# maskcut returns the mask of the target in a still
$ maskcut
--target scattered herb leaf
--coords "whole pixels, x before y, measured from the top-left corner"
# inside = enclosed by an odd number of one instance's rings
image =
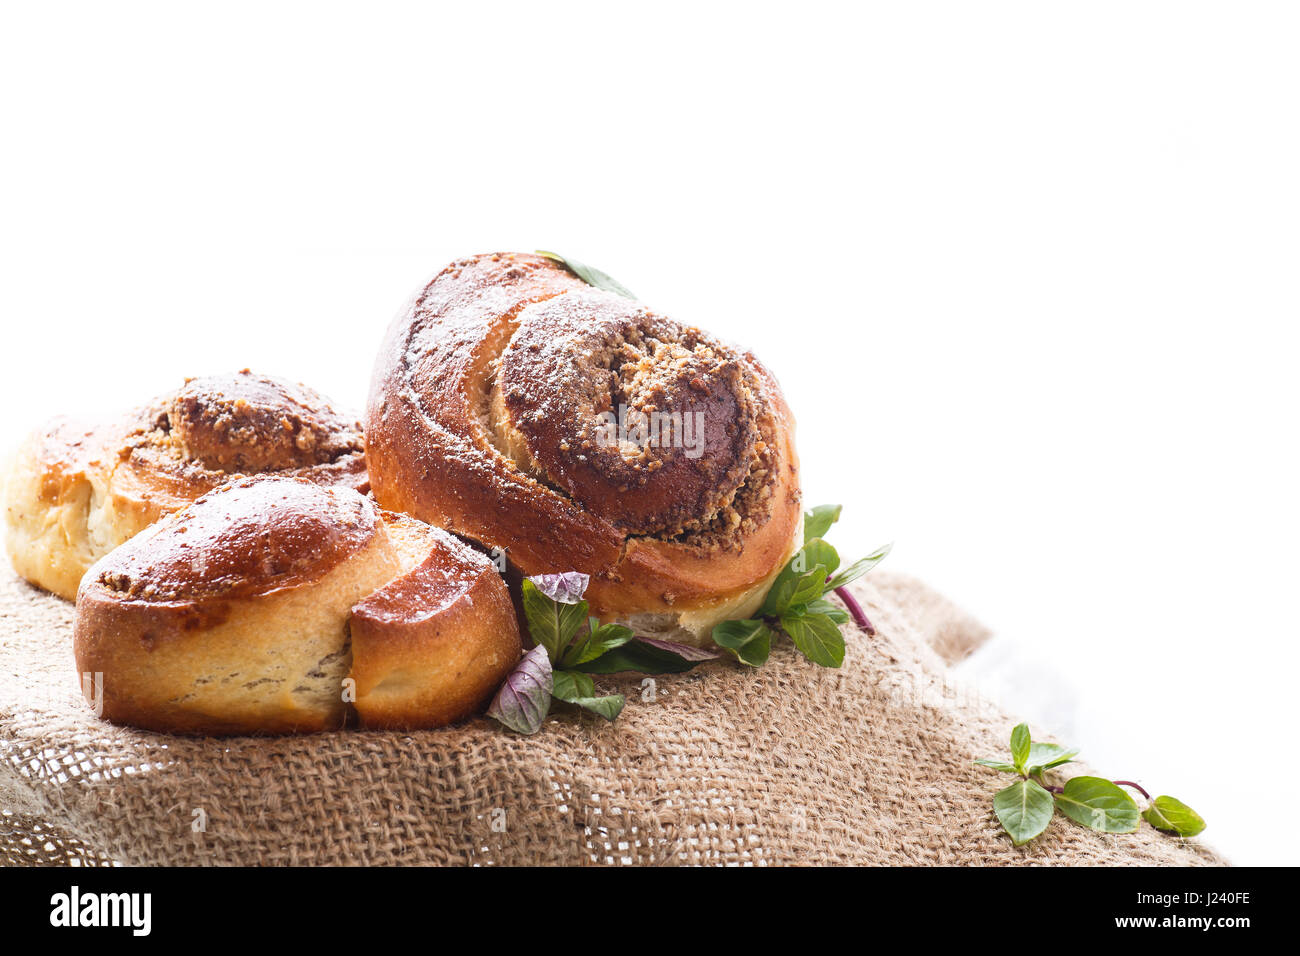
[[[649,674],[681,673],[690,670],[701,662],[718,658],[716,653],[702,652],[708,656],[701,656],[700,649],[674,643],[638,637],[603,654],[598,658],[579,665],[577,669],[590,674],[611,674],[625,672],[637,672]]]
[[[825,667],[837,668],[841,666],[845,655],[845,642],[838,625],[826,614],[787,613],[781,616],[781,626],[804,656],[815,663]]]
[[[1028,772],[1032,777],[1045,771],[1070,762],[1079,753],[1078,749],[1068,749],[1057,744],[1036,742],[1031,744],[1027,762]]]
[[[762,666],[770,656],[772,629],[763,620],[736,620],[723,622],[713,629],[712,636],[715,643],[731,652],[740,662],[752,666]]]
[[[508,675],[489,706],[487,713],[509,728],[523,734],[531,735],[539,730],[549,710],[553,687],[553,675],[551,662],[544,647],[539,645],[525,655],[513,671]]]
[[[660,640],[636,637],[631,629],[615,624],[604,624],[587,615],[588,605],[583,598],[590,577],[576,572],[535,576],[524,580],[521,589],[527,629],[536,646],[524,656],[503,684],[487,713],[505,725],[522,733],[536,733],[555,699],[583,708],[612,721],[621,713],[626,701],[622,695],[599,696],[591,675],[635,671],[656,674],[686,671],[704,661],[718,659],[718,652]]]
[[[1054,809],[1052,794],[1034,781],[1023,779],[996,793],[993,803],[995,813],[1016,846],[1020,846],[1042,833],[1051,821]]]
[[[556,671],[554,675],[552,695],[556,698],[567,701],[571,701],[575,699],[595,696],[595,689],[594,682],[590,676],[579,672],[565,671]]]
[[[567,702],[585,709],[597,714],[612,722],[619,716],[625,704],[625,697],[621,695],[610,695],[599,697],[592,697],[570,698]]]
[[[1024,773],[1026,769],[1026,763],[1030,754],[1031,744],[1030,732],[1027,724],[1021,723],[1012,730],[1010,738],[1010,749],[1012,761],[1018,772]]]
[[[838,505],[818,505],[805,514],[804,531],[804,542],[817,538],[823,538],[828,530],[840,517],[842,506]]]
[[[569,257],[562,256],[556,253],[544,250],[536,250],[538,254],[557,262],[567,268],[589,285],[632,299],[636,298],[627,288],[604,272],[593,267],[588,266]]]
[[[590,581],[589,575],[578,572],[564,572],[534,576],[528,579],[537,590],[553,601],[576,606],[581,601]]]
[[[1076,822],[1101,832],[1112,833],[1128,833],[1139,829],[1140,814],[1137,804],[1129,794],[1109,780],[1091,776],[1078,776],[1067,781],[1061,793],[1056,795],[1056,804],[1062,813]]]
[[[545,647],[548,655],[553,663],[557,663],[581,627],[587,620],[587,602],[580,600],[575,603],[557,600],[547,595],[533,579],[524,579],[522,586],[522,596],[528,630],[535,644]]]
[[[622,695],[598,696],[591,675],[637,672],[651,674],[681,673],[721,655],[716,651],[638,635],[618,624],[603,624],[588,615],[589,605],[583,598],[591,579],[578,571],[532,576],[521,584],[526,627],[536,647],[525,656],[500,689],[488,713],[519,732],[536,733],[554,698],[615,720],[626,702]],[[762,666],[769,658],[773,640],[784,633],[807,659],[821,666],[839,668],[847,650],[840,626],[853,619],[870,634],[875,632],[849,592],[840,592],[849,612],[827,599],[829,594],[870,570],[890,552],[887,545],[843,570],[838,552],[822,537],[841,516],[840,505],[820,505],[804,515],[804,542],[775,578],[755,618],[720,622],[711,633],[716,646],[748,666]],[[571,269],[590,284],[630,296],[627,290],[603,273],[552,253],[540,252]]]
[[[974,761],[977,765],[990,768],[1007,773],[1020,773],[1014,764],[998,760],[986,758],[982,758]]]
[[[1048,782],[1043,774],[1071,762],[1080,751],[1055,744],[1032,741],[1027,724],[1022,723],[1013,728],[1010,739],[1010,759],[982,758],[974,761],[977,765],[1004,773],[1018,774],[1022,780],[996,793],[993,803],[995,814],[1017,847],[1043,832],[1056,811],[1079,824],[1107,833],[1131,833],[1139,828],[1141,819],[1145,819],[1156,829],[1183,837],[1196,836],[1206,828],[1205,822],[1194,810],[1172,797],[1160,796],[1152,799],[1142,787],[1130,781],[1114,781],[1087,775],[1072,777],[1061,787]],[[1150,802],[1144,812],[1124,787],[1132,787]]]
[[[892,549],[892,544],[887,544],[849,566],[846,570],[840,572],[827,585],[827,590],[834,590],[845,586],[860,577],[864,575],[887,557]]]
[[[604,654],[631,641],[635,635],[631,629],[617,624],[600,625],[594,618],[589,618],[588,633],[572,644],[562,656],[562,667],[571,668],[599,658]]]
[[[1156,829],[1186,838],[1198,835],[1207,827],[1202,817],[1185,804],[1173,797],[1162,795],[1154,798],[1142,817]]]
[[[825,598],[867,572],[889,553],[891,546],[886,545],[837,574],[842,562],[837,552],[823,537],[840,516],[842,509],[840,505],[818,505],[804,515],[804,543],[776,576],[755,617],[747,620],[727,620],[715,626],[712,635],[714,642],[730,651],[743,663],[759,666],[768,659],[772,637],[783,632],[809,660],[826,667],[841,667],[845,653],[845,642],[839,627],[853,618],[869,634],[875,633],[856,601],[845,591],[839,595],[851,610],[847,611]]]

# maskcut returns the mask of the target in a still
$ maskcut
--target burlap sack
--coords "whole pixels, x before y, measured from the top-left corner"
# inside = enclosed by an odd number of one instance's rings
[[[761,671],[719,662],[685,675],[602,681],[628,694],[629,704],[616,724],[563,711],[533,737],[516,736],[484,718],[443,731],[415,733],[342,732],[295,738],[185,739],[113,727],[95,719],[80,696],[70,650],[72,607],[18,582],[6,567],[0,580],[0,863],[275,864],[1197,864],[1221,862],[1211,850],[1152,832],[1106,837],[1060,819],[1032,845],[1014,849],[991,813],[991,796],[1005,778],[972,765],[972,758],[1000,753],[1014,718],[947,679],[945,667],[984,639],[984,630],[918,582],[877,572],[858,583],[857,594],[880,631],[875,639],[854,633],[842,670],[815,668],[784,644]]]

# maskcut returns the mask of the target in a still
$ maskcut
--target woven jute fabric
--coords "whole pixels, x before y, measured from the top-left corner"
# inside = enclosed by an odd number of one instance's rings
[[[535,737],[518,736],[483,718],[443,730],[410,734],[354,731],[281,738],[181,738],[115,727],[96,719],[81,694],[71,650],[72,606],[21,583],[7,568],[0,572],[0,864],[788,864],[967,865],[1034,864],[1209,864],[1223,862],[1208,848],[1143,830],[1131,835],[1100,835],[1060,818],[1032,845],[1014,849],[991,813],[991,795],[1007,779],[972,764],[973,758],[1000,753],[1015,718],[952,680],[945,667],[985,639],[985,630],[917,581],[873,572],[855,588],[879,635],[852,633],[843,669],[813,667],[784,642],[759,671],[720,661],[677,676],[601,679],[603,690],[625,692],[629,703],[616,723],[565,710],[554,713]]]

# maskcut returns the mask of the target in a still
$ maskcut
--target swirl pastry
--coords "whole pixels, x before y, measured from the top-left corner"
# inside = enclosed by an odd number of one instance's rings
[[[90,676],[102,704],[102,716],[113,722],[166,732],[214,734],[308,732],[342,727],[353,711],[362,726],[410,729],[441,726],[480,708],[520,657],[521,641],[508,590],[492,562],[447,533],[404,516],[380,512],[368,498],[346,487],[321,487],[305,479],[269,476],[234,480],[160,521],[98,561],[83,578],[77,598],[74,647],[79,674]]]
[[[801,518],[792,416],[773,377],[754,357],[647,309],[631,299],[589,286],[563,266],[543,256],[492,253],[461,260],[444,269],[392,323],[375,368],[366,416],[367,456],[373,494],[384,507],[404,511],[505,552],[525,575],[574,570],[592,575],[586,599],[602,621],[620,620],[643,632],[702,644],[718,620],[751,614],[793,549]]]
[[[32,583],[72,600],[84,572],[94,561],[159,519],[238,475],[270,473],[299,476],[322,485],[340,485],[360,490],[368,488],[360,423],[337,414],[326,399],[309,388],[244,371],[235,374],[189,379],[178,391],[159,398],[115,422],[90,426],[59,418],[29,438],[17,454],[6,485],[7,548],[15,569]]]

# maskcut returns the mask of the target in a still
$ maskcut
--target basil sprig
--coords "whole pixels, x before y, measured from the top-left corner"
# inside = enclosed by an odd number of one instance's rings
[[[630,299],[636,298],[627,288],[604,272],[598,269],[591,267],[571,258],[547,250],[535,250],[538,254],[554,261],[564,266],[588,284],[594,287],[615,293]]]
[[[539,730],[555,699],[589,711],[613,722],[625,706],[624,695],[599,695],[591,675],[633,671],[651,674],[674,673],[688,670],[702,661],[716,659],[717,653],[667,641],[636,637],[631,629],[617,624],[603,624],[588,615],[588,604],[582,597],[589,583],[589,575],[575,572],[528,577],[522,584],[523,605],[529,632],[536,645],[505,680],[486,713],[517,732],[531,735]]]
[[[1080,824],[1104,833],[1128,833],[1136,831],[1142,818],[1159,830],[1185,838],[1196,836],[1206,828],[1206,823],[1197,813],[1177,799],[1167,796],[1151,797],[1143,787],[1131,781],[1113,781],[1093,776],[1075,776],[1060,786],[1050,783],[1044,776],[1047,772],[1071,762],[1080,751],[1049,743],[1032,742],[1027,724],[1021,723],[1011,731],[1009,760],[980,758],[975,764],[1001,772],[1019,775],[1021,779],[996,794],[992,800],[995,814],[1015,846],[1023,845],[1043,833],[1057,812]],[[1149,802],[1146,810],[1142,810],[1125,788],[1136,790]]]
[[[632,672],[651,674],[680,673],[721,655],[715,651],[664,640],[641,637],[623,625],[603,624],[588,614],[588,603],[583,599],[590,577],[577,571],[528,577],[522,584],[522,603],[529,632],[536,645],[507,677],[488,709],[488,715],[522,734],[538,732],[555,699],[614,720],[626,705],[623,695],[598,695],[592,675]],[[827,668],[841,666],[846,646],[839,626],[853,618],[867,633],[874,633],[869,621],[845,586],[871,569],[890,552],[887,545],[841,571],[838,553],[822,537],[840,516],[839,505],[820,506],[805,515],[803,545],[777,575],[756,618],[724,621],[712,630],[713,642],[746,665],[761,666],[769,657],[773,638],[784,632],[808,659]],[[848,612],[825,598],[831,591],[837,591],[848,607]]]
[[[804,543],[775,578],[757,615],[751,619],[723,621],[712,632],[713,641],[745,664],[759,667],[768,660],[773,639],[784,632],[806,658],[824,667],[841,667],[846,645],[839,626],[850,621],[850,613],[825,598],[830,592],[839,592],[861,629],[875,633],[853,596],[842,589],[880,563],[891,552],[888,544],[842,570],[838,553],[823,537],[840,516],[841,505],[820,505],[804,515]]]

